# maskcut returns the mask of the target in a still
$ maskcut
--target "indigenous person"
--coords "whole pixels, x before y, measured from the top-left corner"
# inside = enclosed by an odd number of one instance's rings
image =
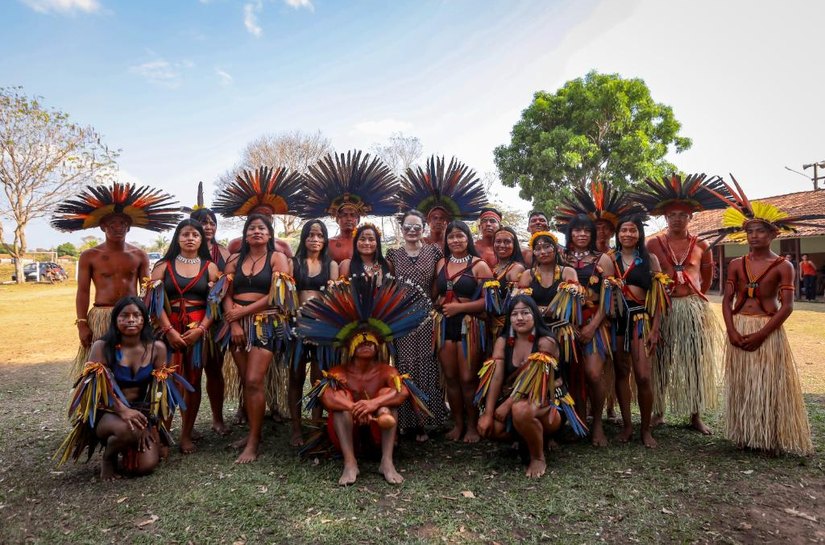
[[[502,217],[500,212],[494,208],[488,207],[483,207],[478,222],[480,237],[474,243],[479,256],[484,260],[491,269],[495,266],[497,260],[494,247],[494,236],[501,226]]]
[[[268,223],[272,224],[273,215],[300,214],[302,210],[303,194],[305,190],[304,179],[300,174],[283,167],[274,168],[263,166],[253,170],[243,170],[231,184],[220,191],[213,205],[213,210],[227,218],[247,217],[252,213],[263,215]],[[289,411],[286,402],[288,386],[287,366],[282,362],[270,366],[265,382],[266,402],[269,407],[274,420],[281,421]],[[237,367],[229,365],[224,368],[226,376],[225,394],[230,398],[238,396],[239,406],[235,419],[236,423],[246,422],[243,393],[242,378],[233,373]],[[284,241],[274,238],[273,243],[276,250],[284,254],[288,261],[292,258],[292,251]],[[230,242],[228,248],[232,254],[239,253],[244,236]]]
[[[537,231],[532,235],[528,245],[534,260],[532,267],[522,272],[519,278],[518,288],[529,294],[538,306],[543,319],[548,325],[554,322],[552,315],[549,311],[549,307],[557,293],[559,286],[562,282],[571,283],[577,282],[576,270],[564,264],[556,235],[548,231]]]
[[[537,232],[549,232],[549,224],[547,216],[544,212],[538,210],[534,210],[529,213],[527,230],[531,236]],[[529,247],[522,250],[525,266],[529,268],[533,263],[533,255],[531,249]]]
[[[701,412],[714,409],[717,404],[717,362],[721,356],[720,328],[705,295],[711,284],[713,272],[712,253],[708,251],[708,245],[689,232],[689,223],[695,211],[724,207],[723,203],[710,192],[708,188],[725,191],[723,183],[716,176],[707,180],[704,174],[690,175],[683,180],[677,174],[659,181],[649,179],[632,197],[653,216],[665,216],[668,225],[665,232],[648,238],[646,246],[649,253],[656,256],[664,273],[673,280],[671,310],[662,320],[661,337],[652,373],[654,393],[654,426],[662,422],[666,396],[672,410],[678,414],[690,414],[692,429],[704,434],[712,434],[701,418]]]
[[[325,292],[321,298],[311,300],[302,307],[298,322],[298,334],[313,342],[330,347],[341,347],[341,364],[334,367],[315,386],[308,396],[310,406],[320,402],[329,411],[328,430],[331,441],[343,455],[344,469],[338,483],[346,486],[355,482],[359,472],[357,453],[369,445],[380,446],[381,460],[379,471],[390,484],[399,484],[404,480],[394,466],[393,455],[397,426],[397,408],[409,397],[420,410],[427,410],[419,391],[406,375],[402,375],[379,356],[391,339],[401,337],[417,328],[429,311],[429,302],[425,294],[415,287],[392,280],[380,284],[375,276],[360,282],[340,283]]]
[[[284,254],[275,250],[273,227],[265,216],[254,214],[247,217],[243,230],[244,241],[239,254],[232,254],[225,268],[227,277],[234,275],[223,302],[223,319],[229,330],[221,337],[231,339],[232,351],[242,381],[250,434],[236,444],[244,448],[235,463],[245,464],[257,460],[266,401],[264,391],[265,378],[275,352],[282,352],[288,331],[289,313],[294,311],[297,304],[293,281],[289,275],[289,262]]]
[[[728,336],[725,358],[725,373],[727,388],[725,418],[725,435],[739,447],[763,450],[773,454],[786,453],[805,455],[813,453],[810,429],[798,375],[791,348],[783,324],[792,312],[795,274],[791,264],[770,250],[771,241],[781,232],[793,233],[801,226],[821,226],[825,215],[791,216],[768,203],[748,200],[734,178],[738,193],[728,186],[729,197],[720,199],[730,205],[723,216],[722,227],[713,233],[719,241],[727,235],[733,241],[747,240],[749,251],[746,256],[734,259],[729,265],[722,308]]]
[[[651,363],[650,354],[659,341],[659,329],[662,316],[669,306],[669,298],[666,289],[671,280],[663,273],[655,255],[649,254],[645,246],[644,215],[636,214],[619,219],[616,240],[617,250],[613,256],[616,273],[620,281],[620,303],[623,308],[614,324],[617,341],[613,362],[615,366],[616,392],[622,417],[623,429],[619,436],[619,442],[628,442],[632,437],[633,431],[630,406],[631,398],[630,378],[632,366],[636,387],[641,420],[641,441],[647,448],[655,448],[657,444],[651,433],[651,419],[653,399],[651,384]]]
[[[605,360],[612,355],[610,337],[605,319],[607,312],[603,303],[606,299],[602,293],[605,279],[614,275],[613,263],[607,255],[597,252],[595,248],[595,224],[588,216],[579,213],[566,223],[567,261],[576,272],[577,283],[557,292],[555,304],[563,299],[574,306],[583,301],[583,309],[571,312],[560,304],[554,315],[555,319],[561,319],[563,314],[569,317],[574,327],[578,328],[575,346],[569,348],[565,347],[565,352],[578,354],[578,361],[571,366],[570,374],[571,390],[580,415],[584,413],[585,396],[589,397],[593,418],[591,439],[594,446],[601,447],[608,445],[603,429],[602,416],[606,390],[604,375]]]
[[[507,300],[510,294],[517,286],[518,281],[525,268],[516,233],[511,227],[502,227],[494,234],[494,246],[497,262],[493,268],[493,279],[488,285],[491,289],[487,291],[493,295],[485,301],[486,309],[491,318],[490,334],[488,341],[488,346],[492,347],[496,339],[502,330],[506,316]]]
[[[292,266],[299,302],[303,304],[312,299],[320,297],[324,289],[333,281],[338,278],[338,266],[331,258],[328,251],[329,239],[326,225],[321,220],[311,220],[303,226],[297,251]],[[303,446],[304,442],[302,434],[301,402],[306,378],[306,368],[309,363],[311,383],[321,379],[321,368],[319,362],[318,346],[302,341],[299,353],[294,355],[290,366],[288,400],[291,424],[290,445],[295,446]],[[313,419],[321,419],[321,406],[313,410]]]
[[[353,257],[353,247],[352,234],[363,216],[371,215],[378,216],[390,215],[395,212],[394,199],[399,187],[392,172],[380,159],[358,151],[349,151],[346,155],[330,153],[310,168],[306,178],[307,191],[303,197],[303,209],[300,216],[305,219],[312,219],[330,216],[338,223],[340,233],[330,238],[329,247],[331,259],[339,264]]]
[[[492,359],[485,363],[477,399],[483,396],[485,409],[479,420],[479,432],[483,437],[501,440],[513,440],[513,431],[526,443],[530,458],[526,474],[530,479],[543,476],[546,470],[546,462],[544,454],[545,438],[559,429],[562,423],[556,396],[556,389],[571,406],[573,401],[564,394],[563,383],[557,372],[558,347],[549,329],[545,326],[535,303],[528,295],[515,295],[510,301],[504,330],[495,342]],[[569,415],[576,415],[569,407]]]
[[[353,254],[351,259],[346,259],[340,263],[340,272],[342,277],[358,276],[375,277],[379,283],[394,273],[392,266],[383,256],[381,246],[381,234],[377,227],[370,223],[365,223],[356,229],[351,239],[351,244],[353,248]]]
[[[192,436],[201,400],[201,381],[206,345],[213,317],[206,315],[207,299],[212,284],[218,279],[219,269],[209,258],[205,234],[200,223],[192,219],[185,219],[177,226],[168,250],[152,271],[151,281],[145,297],[149,302],[150,313],[155,319],[162,338],[166,340],[172,355],[172,364],[178,368],[189,383],[193,385],[194,391],[185,394],[186,409],[182,414],[182,424],[179,448],[182,453],[188,454],[197,450]]]
[[[173,228],[181,217],[171,195],[146,186],[115,183],[111,186],[89,186],[78,195],[58,206],[51,224],[57,230],[69,232],[98,227],[105,233],[105,242],[83,252],[78,261],[78,283],[75,305],[80,346],[72,367],[72,377],[78,377],[87,361],[92,343],[103,335],[109,326],[109,317],[113,305],[124,296],[136,296],[140,279],[149,275],[149,257],[140,249],[126,242],[126,236],[132,226],[158,232]],[[90,289],[93,284],[95,289],[93,306],[89,309]]]
[[[182,396],[176,389],[175,382],[187,389],[192,388],[172,368],[166,367],[166,348],[163,342],[154,340],[147,309],[141,300],[133,296],[127,296],[116,302],[111,311],[109,330],[93,346],[81,377],[77,380],[68,413],[74,428],[55,455],[60,465],[70,458],[77,460],[85,450],[90,457],[98,446],[104,447],[100,476],[102,480],[111,480],[118,476],[118,457],[122,455],[120,471],[134,475],[145,475],[151,473],[161,460],[161,441],[168,445],[168,435],[163,425],[164,420],[170,418]]]
[[[816,283],[817,273],[816,268],[813,262],[809,260],[807,254],[803,254],[799,266],[799,276],[803,291],[804,291],[806,300],[810,302],[816,300]]]
[[[450,440],[457,441],[464,437],[464,442],[473,443],[479,441],[477,426],[478,413],[472,402],[478,379],[477,375],[484,349],[484,321],[480,316],[485,306],[485,299],[481,289],[483,283],[493,276],[489,267],[476,253],[469,227],[463,221],[454,221],[449,224],[446,230],[445,258],[440,259],[436,266],[436,276],[433,287],[438,311],[435,315],[434,330],[435,347],[444,377],[447,396],[455,427],[445,436]]]
[[[225,381],[223,371],[226,361],[229,367],[234,367],[234,363],[214,340],[211,334],[204,339],[204,350],[202,356],[204,372],[206,376],[206,389],[212,413],[212,430],[219,435],[226,435],[230,432],[224,421],[223,414]],[[213,211],[203,205],[202,183],[200,183],[198,193],[198,205],[190,212],[190,218],[199,221],[202,225],[211,261],[216,265],[221,274],[224,270],[226,262],[230,255],[229,251],[224,246],[217,242],[217,216]]]
[[[488,204],[482,183],[474,171],[453,157],[445,168],[445,158],[432,155],[427,161],[425,167],[408,168],[401,180],[401,185],[397,200],[397,206],[402,210],[415,209],[424,215],[430,232],[422,241],[426,244],[435,245],[439,250],[445,246],[445,230],[448,223],[455,220],[472,220],[478,217],[480,209]]]
[[[438,427],[444,424],[446,416],[446,407],[444,403],[444,393],[440,384],[440,373],[432,348],[433,322],[428,316],[419,326],[403,338],[394,341],[396,356],[395,366],[402,375],[408,374],[428,397],[427,407],[431,416],[422,411],[416,411],[408,404],[401,405],[398,409],[398,424],[400,433],[410,430],[414,430],[416,441],[423,442],[429,439],[426,431],[426,427]],[[402,247],[388,250],[386,258],[398,279],[414,285],[428,294],[433,282],[436,264],[443,256],[441,249],[435,245],[423,243],[422,239],[425,223],[423,214],[417,210],[411,209],[400,218],[404,242]]]

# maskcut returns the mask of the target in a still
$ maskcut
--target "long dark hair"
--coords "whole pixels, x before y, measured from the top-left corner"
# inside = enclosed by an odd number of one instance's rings
[[[202,222],[207,218],[211,219],[213,223],[218,224],[217,217],[215,213],[211,209],[207,208],[200,208],[191,212],[190,217],[192,219]]]
[[[363,224],[357,228],[353,237],[352,242],[353,248],[352,253],[352,257],[350,265],[350,274],[359,274],[364,272],[363,261],[357,249],[357,241],[363,232],[368,229],[372,230],[376,238],[376,248],[374,261],[380,265],[382,270],[382,275],[387,275],[390,271],[389,264],[383,255],[382,251],[380,234],[375,226],[371,224]]]
[[[143,327],[139,335],[141,343],[146,344],[154,342],[153,330],[151,325],[148,311],[144,303],[140,298],[133,296],[126,296],[117,301],[112,309],[109,328],[105,334],[100,338],[104,343],[104,354],[105,364],[110,368],[115,365],[117,358],[116,354],[118,345],[122,343],[122,335],[117,326],[117,320],[119,315],[127,305],[135,305],[139,310],[143,318]]]
[[[572,245],[572,233],[574,229],[588,229],[590,233],[590,241],[588,249],[592,252],[596,252],[596,229],[595,224],[586,214],[578,214],[569,222],[565,233],[566,241],[566,249],[571,251]]]
[[[210,260],[211,258],[202,224],[197,220],[189,218],[181,221],[177,226],[175,230],[171,241],[169,247],[161,260],[170,263],[179,255],[181,250],[179,240],[179,235],[183,228],[189,226],[197,230],[201,237],[201,243],[198,249],[198,257],[205,261]]]
[[[623,223],[633,223],[636,227],[639,234],[639,238],[636,245],[636,250],[639,256],[643,261],[647,261],[650,258],[645,244],[646,235],[644,229],[644,217],[638,213],[633,215],[620,218],[617,228],[615,237],[615,241],[617,252],[621,252],[622,246],[619,240],[619,231]]]
[[[506,311],[504,326],[499,336],[502,337],[508,337],[510,333],[511,323],[510,316],[516,304],[523,303],[529,308],[533,316],[536,333],[535,334],[536,338],[543,337],[549,337],[553,338],[553,334],[549,327],[544,323],[542,315],[536,302],[528,295],[522,293],[511,298]]]
[[[464,233],[468,241],[467,246],[468,255],[479,257],[475,247],[471,231],[468,225],[464,222],[460,220],[454,220],[449,223],[444,231],[445,235],[445,238],[443,255],[448,258],[452,255],[449,249],[449,246],[446,239],[452,230],[457,229]]]
[[[250,214],[247,218],[244,224],[241,237],[242,242],[237,263],[237,267],[240,268],[244,261],[250,250],[250,247],[246,239],[247,230],[252,221],[261,220],[267,228],[270,235],[270,239],[267,243],[267,252],[273,252],[276,250],[274,242],[275,236],[274,229],[270,220],[267,216],[260,214]]]
[[[495,243],[495,238],[499,232],[503,231],[507,232],[512,235],[513,241],[513,253],[509,261],[523,264],[525,263],[523,257],[518,237],[514,229],[508,226],[504,226],[499,228],[494,234],[493,239]]]
[[[322,270],[328,269],[332,260],[328,254],[329,238],[328,231],[324,223],[318,219],[314,219],[305,223],[302,229],[298,246],[294,258],[295,262],[298,266],[294,271],[296,279],[304,278],[308,276],[308,267],[306,261],[307,256],[306,241],[313,225],[318,225],[324,238],[324,243],[319,254],[319,258],[322,264]]]

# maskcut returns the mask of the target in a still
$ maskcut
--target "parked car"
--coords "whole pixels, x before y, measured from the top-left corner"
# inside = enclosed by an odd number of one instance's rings
[[[158,252],[149,252],[147,255],[149,259],[149,271],[151,272],[154,267],[156,263],[156,262],[162,258],[162,254]]]
[[[52,282],[57,281],[62,281],[68,279],[68,275],[64,268],[58,264],[53,262],[41,262],[37,263],[31,263],[24,265],[23,272],[26,281],[38,281],[38,265],[39,267],[39,280],[46,281]],[[18,280],[16,274],[12,274],[12,281]]]

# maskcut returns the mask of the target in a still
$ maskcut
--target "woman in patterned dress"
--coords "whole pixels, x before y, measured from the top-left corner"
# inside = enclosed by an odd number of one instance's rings
[[[446,415],[443,392],[440,385],[440,373],[432,348],[432,321],[428,318],[418,329],[401,339],[394,341],[397,355],[396,366],[400,374],[409,374],[413,380],[429,397],[427,404],[433,416],[429,419],[422,413],[416,413],[408,402],[398,409],[399,427],[402,433],[406,430],[416,430],[416,441],[423,442],[429,439],[424,426],[437,427],[444,423]],[[423,243],[422,239],[425,223],[424,216],[416,210],[410,210],[400,219],[404,240],[404,246],[387,251],[386,258],[393,267],[398,278],[414,284],[429,293],[435,271],[436,264],[442,256],[441,249],[437,245]]]

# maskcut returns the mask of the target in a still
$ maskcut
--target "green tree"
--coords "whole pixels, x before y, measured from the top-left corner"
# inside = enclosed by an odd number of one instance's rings
[[[78,257],[79,253],[75,245],[69,242],[67,242],[57,246],[55,250],[57,253],[58,257],[69,256],[74,257]]]
[[[81,238],[82,243],[79,249],[80,252],[93,248],[103,243],[102,239],[92,235],[88,235]]]
[[[551,213],[574,184],[596,178],[624,189],[648,177],[657,177],[677,170],[665,158],[672,145],[677,153],[690,148],[692,140],[678,134],[682,125],[676,120],[671,107],[654,101],[646,84],[639,78],[625,79],[616,74],[600,74],[594,71],[585,76],[568,82],[555,93],[537,92],[532,102],[512,129],[510,144],[497,147],[494,152],[496,165],[503,183],[510,187],[519,187],[522,198],[531,199],[534,205]]]

